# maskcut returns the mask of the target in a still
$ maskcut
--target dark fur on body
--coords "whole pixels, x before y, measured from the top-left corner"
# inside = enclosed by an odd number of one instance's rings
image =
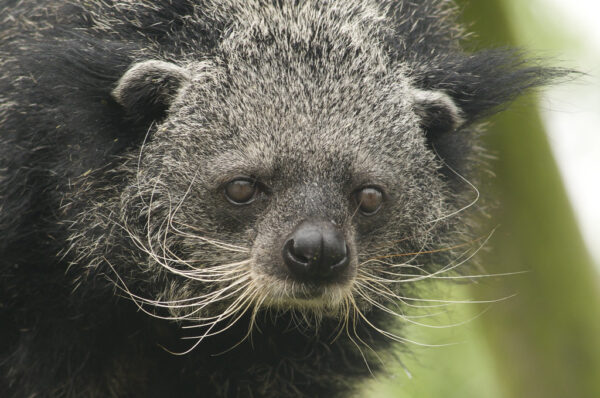
[[[464,32],[457,27],[452,6],[443,1],[184,1],[0,1],[0,360],[0,396],[17,397],[195,396],[208,397],[316,397],[341,395],[381,364],[373,350],[383,354],[393,340],[401,341],[387,306],[401,297],[416,297],[420,279],[462,263],[464,253],[444,249],[472,240],[462,209],[473,199],[474,191],[462,176],[470,177],[478,155],[474,123],[492,113],[526,89],[543,83],[560,72],[527,66],[510,52],[496,50],[466,55],[458,46]],[[344,289],[328,290],[315,302],[302,299],[303,289],[283,284],[286,272],[280,267],[279,244],[299,221],[313,216],[334,220],[345,232],[354,261]],[[239,174],[249,175],[268,186],[249,207],[234,207],[223,198],[221,185]],[[367,183],[385,186],[387,195],[380,215],[362,217],[352,199],[352,190]],[[397,275],[374,257],[440,250],[442,254],[420,254]],[[133,65],[154,60],[135,76],[125,80]],[[220,288],[231,296],[204,304]],[[210,272],[233,262],[231,273]],[[211,320],[232,308],[237,309],[222,321]],[[187,355],[175,356],[162,348],[181,353],[196,345]],[[414,283],[391,283],[412,276]]]

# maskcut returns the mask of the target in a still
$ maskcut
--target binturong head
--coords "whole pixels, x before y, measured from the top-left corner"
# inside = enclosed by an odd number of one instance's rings
[[[105,186],[88,201],[97,202],[98,219],[80,219],[90,225],[105,225],[112,235],[73,237],[74,245],[95,264],[109,263],[123,287],[142,308],[153,314],[167,308],[168,318],[193,321],[217,332],[248,312],[282,310],[335,318],[367,314],[373,307],[388,311],[387,304],[414,298],[421,281],[452,272],[470,259],[482,243],[472,237],[465,213],[474,208],[479,195],[470,178],[478,148],[475,122],[528,87],[543,83],[550,71],[525,67],[506,52],[461,55],[453,45],[440,41],[433,58],[419,58],[418,47],[412,52],[388,45],[390,34],[404,35],[395,42],[418,46],[409,40],[414,31],[394,33],[382,27],[385,19],[366,10],[335,10],[335,15],[315,21],[308,8],[294,9],[298,16],[282,20],[265,6],[263,15],[247,15],[210,55],[197,59],[142,59],[131,64],[116,83],[111,95],[140,134],[139,143]],[[364,25],[356,30],[356,18]]]
[[[416,252],[437,242],[436,231],[448,225],[443,216],[455,209],[439,171],[441,164],[428,145],[422,126],[431,110],[441,117],[435,128],[453,130],[461,123],[460,111],[443,92],[416,90],[400,68],[385,68],[383,55],[376,51],[331,71],[326,65],[310,66],[301,52],[291,59],[271,58],[263,54],[242,63],[225,58],[179,65],[153,60],[137,63],[124,73],[112,94],[135,121],[153,120],[136,163],[137,169],[130,188],[122,193],[120,201],[141,212],[137,227],[127,227],[148,258],[141,262],[157,276],[159,295],[171,301],[194,300],[200,304],[171,308],[173,317],[203,319],[223,312],[227,315],[255,307],[300,311],[334,317],[346,312],[350,305],[370,306],[361,294],[371,300],[377,269],[396,262],[377,259],[388,254]],[[375,70],[359,64],[373,58],[378,59]]]

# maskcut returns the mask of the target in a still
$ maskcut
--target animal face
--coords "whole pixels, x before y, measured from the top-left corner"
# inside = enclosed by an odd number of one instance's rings
[[[140,151],[132,187],[121,195],[125,208],[141,210],[137,231],[129,235],[148,256],[146,262],[154,275],[164,275],[154,296],[177,317],[205,320],[223,313],[225,318],[251,308],[266,307],[326,316],[343,316],[351,306],[368,307],[402,292],[400,281],[428,271],[430,265],[412,263],[424,251],[445,241],[440,231],[447,231],[450,224],[447,217],[456,207],[439,172],[441,164],[427,142],[425,120],[431,107],[449,120],[450,129],[459,121],[458,111],[443,93],[418,91],[400,69],[371,71],[363,66],[355,72],[351,63],[346,71],[312,68],[288,70],[289,59],[284,63],[269,59],[254,59],[229,70],[226,61],[195,63],[180,66],[158,61],[146,61],[132,66],[120,81],[112,95],[133,114],[143,109],[139,104],[163,104],[164,118],[152,128]]]

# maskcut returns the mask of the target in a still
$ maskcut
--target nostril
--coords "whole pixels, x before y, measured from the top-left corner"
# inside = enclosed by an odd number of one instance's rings
[[[289,254],[294,257],[299,261],[305,263],[309,264],[308,263],[310,260],[310,256],[308,256],[302,252],[302,248],[298,247],[298,246],[294,240],[295,239],[290,239],[288,242],[288,246],[287,250],[289,250]]]
[[[345,239],[341,238],[337,236],[329,236],[326,234],[324,234],[323,253],[323,261],[328,264],[332,265],[337,263],[347,256],[347,245]]]
[[[344,243],[343,250],[344,251],[339,252],[336,256],[332,256],[332,261],[330,266],[333,271],[343,270],[348,264],[349,266],[349,255],[348,257],[349,248]]]
[[[299,276],[304,276],[308,275],[309,271],[309,260],[305,257],[297,253],[294,248],[294,239],[288,239],[285,243],[282,251],[282,255],[285,263],[289,269],[294,275]]]

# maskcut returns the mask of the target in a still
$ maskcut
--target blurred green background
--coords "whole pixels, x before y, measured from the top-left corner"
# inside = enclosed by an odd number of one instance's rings
[[[458,323],[456,327],[434,328],[412,325],[407,328],[409,338],[423,343],[449,345],[441,347],[399,347],[402,364],[393,369],[388,376],[375,378],[367,383],[357,397],[380,398],[396,397],[413,398],[551,398],[555,397],[600,398],[600,278],[583,242],[542,125],[534,96],[518,100],[509,110],[492,119],[486,144],[499,156],[493,165],[495,176],[493,189],[503,206],[493,214],[494,225],[500,225],[489,243],[490,251],[482,255],[481,262],[488,273],[529,272],[497,278],[483,278],[469,284],[444,284],[432,290],[432,298],[484,301],[512,297],[495,303],[454,304],[439,309],[443,314],[416,320],[431,325],[443,326]],[[543,19],[533,17],[527,1],[519,0],[457,0],[463,13],[463,20],[476,34],[476,42],[483,47],[519,46],[528,50],[540,49],[555,52],[543,56],[567,53],[570,57],[581,44],[573,40],[557,25]],[[559,65],[578,69],[577,61]],[[591,183],[599,177],[590,174]]]

